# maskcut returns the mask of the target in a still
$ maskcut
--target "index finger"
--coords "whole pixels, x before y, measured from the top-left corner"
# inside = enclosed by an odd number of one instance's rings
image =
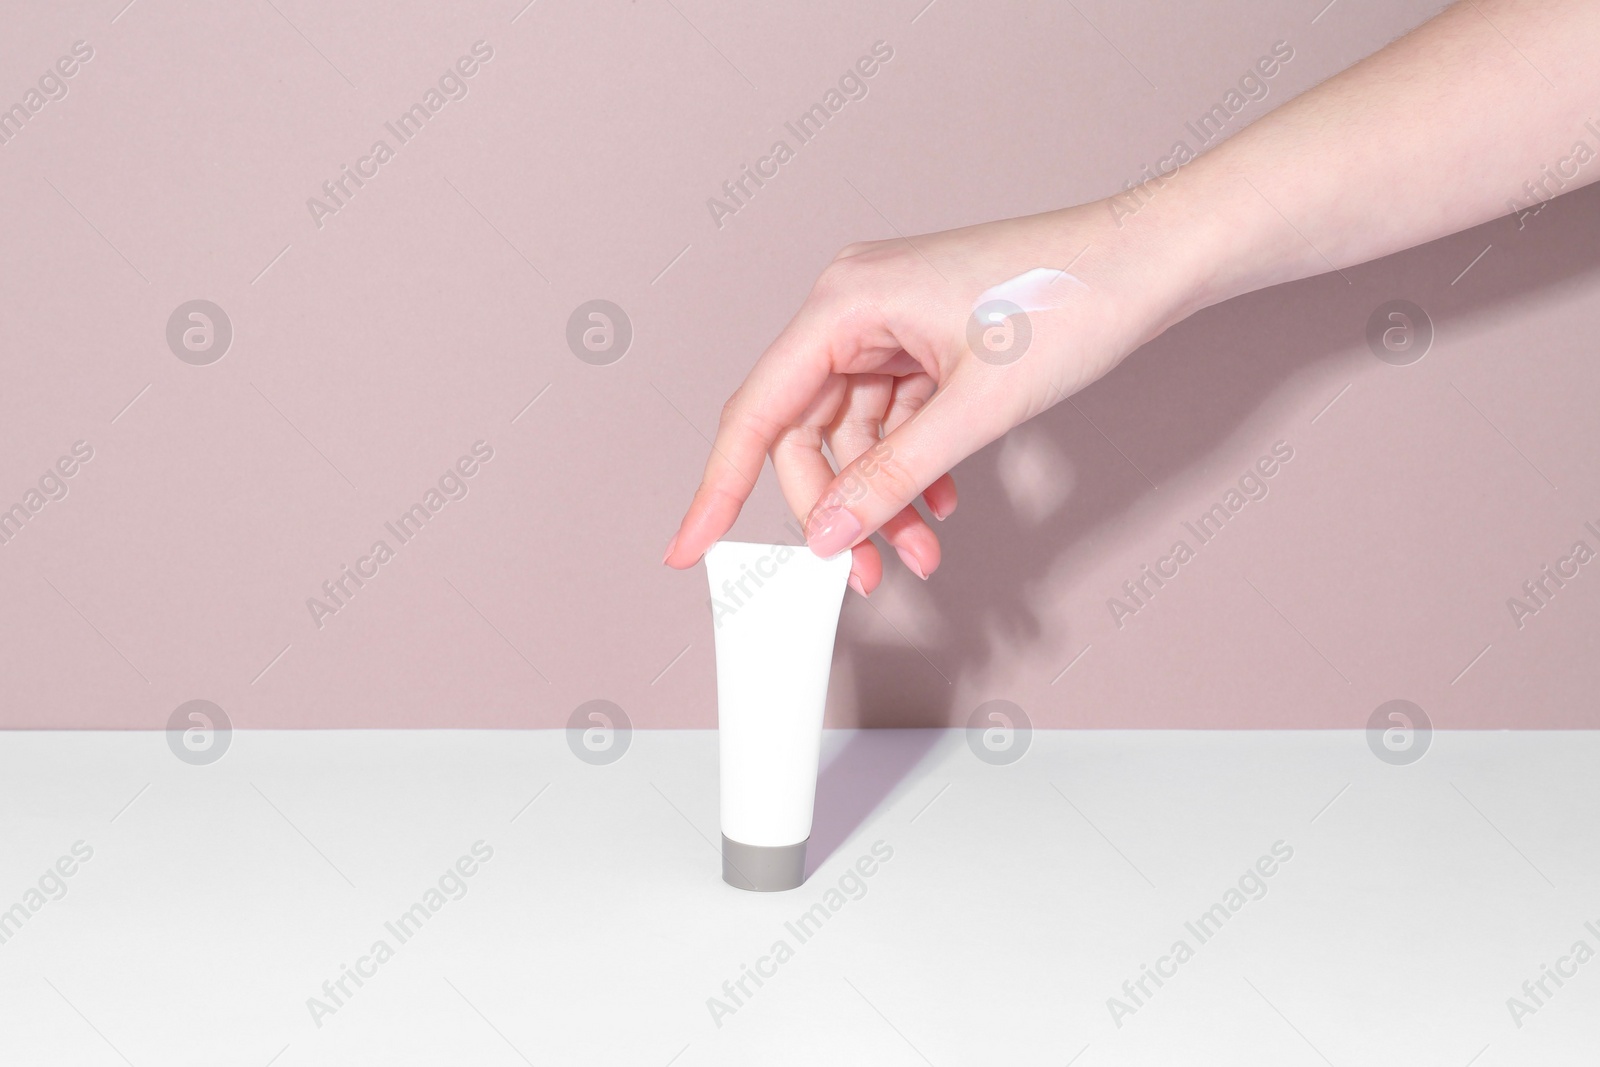
[[[800,418],[832,372],[834,340],[830,334],[835,326],[816,305],[808,304],[772,343],[725,406],[701,482],[662,562],[680,569],[694,565],[711,545],[728,531],[754,487],[770,448],[779,435]]]

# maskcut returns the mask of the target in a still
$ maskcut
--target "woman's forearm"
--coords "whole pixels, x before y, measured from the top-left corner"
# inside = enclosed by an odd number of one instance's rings
[[[1482,223],[1595,180],[1600,169],[1600,4],[1578,0],[1465,0],[1357,65],[1291,101],[1155,186],[1142,189],[1148,203],[1122,225],[1146,228],[1156,241],[1182,247],[1184,281],[1174,294],[1174,317],[1261,287],[1351,266]]]

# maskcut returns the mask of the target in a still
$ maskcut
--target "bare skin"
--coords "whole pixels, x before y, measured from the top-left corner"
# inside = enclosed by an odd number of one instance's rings
[[[883,561],[870,536],[877,532],[919,578],[931,575],[941,562],[939,536],[913,505],[919,496],[937,521],[949,517],[958,499],[949,471],[964,458],[1102,376],[1136,348],[1199,309],[1262,288],[1358,264],[1480,224],[1530,199],[1524,183],[1541,183],[1541,199],[1600,178],[1600,159],[1577,160],[1574,143],[1590,140],[1583,123],[1600,112],[1600,5],[1579,0],[1465,0],[1364,61],[1275,110],[1212,151],[1128,196],[909,239],[850,245],[825,269],[800,309],[727,403],[701,483],[663,562],[689,568],[731,527],[770,453],[783,493],[817,555],[852,551],[851,587],[866,596],[882,581]],[[1032,339],[1022,356],[1006,364],[979,358],[967,338],[979,294],[1029,270],[1068,268],[1084,285],[1052,285],[1048,308],[1027,313]]]

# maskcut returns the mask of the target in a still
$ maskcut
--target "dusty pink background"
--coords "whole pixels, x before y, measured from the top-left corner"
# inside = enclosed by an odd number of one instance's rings
[[[0,153],[7,236],[0,246],[0,506],[17,501],[78,439],[95,455],[0,553],[0,725],[159,728],[183,700],[215,700],[239,727],[558,726],[586,699],[612,699],[642,727],[714,724],[713,657],[703,574],[665,571],[657,561],[699,473],[720,405],[839,245],[1048,208],[1108,194],[1158,157],[1278,39],[1296,52],[1252,118],[1406,31],[1434,2],[1304,3],[974,3],[969,0],[753,5],[704,0],[321,4],[110,1],[10,6],[0,38],[0,103],[16,100],[80,38],[95,55]],[[1235,301],[1182,324],[1089,391],[963,465],[941,572],[926,586],[898,570],[872,602],[846,605],[830,715],[836,725],[956,724],[988,698],[1015,700],[1040,726],[1357,727],[1386,699],[1416,700],[1440,727],[1596,726],[1600,565],[1588,567],[1519,631],[1505,601],[1597,522],[1600,189],[1560,200],[1520,229],[1511,218],[1369,266]],[[1295,455],[1256,502],[1120,630],[1106,601],[1280,439]],[[705,203],[880,39],[895,50],[869,89],[719,231]],[[495,459],[321,631],[304,604],[480,438]],[[495,57],[338,215],[315,227],[305,203],[479,39]],[[1375,360],[1362,337],[1372,309],[1397,296],[1422,304],[1438,329],[1428,357],[1398,369]],[[593,297],[624,306],[636,330],[631,351],[611,367],[580,363],[564,343],[568,313]],[[190,367],[166,348],[167,316],[194,297],[222,305],[236,336],[220,363]],[[735,535],[777,540],[785,516],[768,474]]]

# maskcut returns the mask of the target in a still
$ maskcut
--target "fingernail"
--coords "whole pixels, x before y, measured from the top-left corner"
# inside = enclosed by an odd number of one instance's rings
[[[815,554],[825,559],[830,559],[851,547],[859,537],[863,528],[859,519],[841,505],[832,505],[813,516],[807,538],[808,545]]]
[[[930,504],[929,509],[936,519],[942,522],[947,518],[949,513],[941,510],[941,509]]]
[[[919,560],[912,554],[903,548],[897,546],[896,551],[902,561],[919,579],[926,580],[928,576]]]
[[[859,576],[851,572],[848,581],[849,586],[864,598],[868,595]]]
[[[669,542],[661,562],[665,565],[677,546],[679,538],[676,533]]]

